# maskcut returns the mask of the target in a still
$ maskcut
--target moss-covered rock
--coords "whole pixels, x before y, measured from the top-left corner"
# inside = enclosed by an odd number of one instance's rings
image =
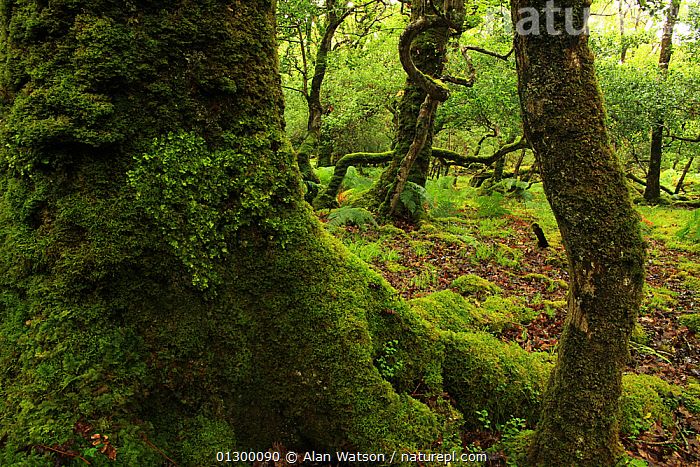
[[[473,329],[483,330],[495,333],[500,333],[506,330],[516,323],[527,323],[536,317],[538,313],[531,309],[522,305],[517,298],[509,297],[487,296],[483,302],[475,300],[469,300],[449,290],[432,293],[428,296],[410,300],[414,310],[428,322],[441,329],[458,332]]]
[[[427,238],[436,239],[440,240],[446,243],[454,245],[464,245],[464,242],[459,236],[452,234],[444,232],[440,232],[427,235]]]
[[[425,222],[422,222],[420,226],[419,231],[430,233],[432,233],[437,232],[437,228],[433,225],[429,223]]]
[[[545,275],[537,273],[529,273],[521,277],[525,280],[532,281],[536,281],[545,284],[549,287],[549,290],[553,290],[557,287],[567,289],[568,285],[565,281],[558,279],[552,279]]]
[[[667,400],[669,395],[682,395],[681,389],[653,376],[628,374],[623,376],[623,388],[621,402],[621,417],[620,430],[625,434],[635,436],[648,429],[657,421],[661,422],[663,426],[668,426],[673,423],[672,412]]]
[[[634,328],[630,336],[630,341],[640,344],[647,344],[649,341],[649,337],[644,330],[640,323],[636,323]]]
[[[482,299],[485,295],[499,293],[501,292],[500,287],[481,277],[473,274],[466,275],[463,275],[453,280],[451,287],[462,295],[472,295]]]
[[[391,224],[384,224],[379,227],[379,232],[383,234],[387,234],[393,236],[401,235],[405,234],[405,231]]]

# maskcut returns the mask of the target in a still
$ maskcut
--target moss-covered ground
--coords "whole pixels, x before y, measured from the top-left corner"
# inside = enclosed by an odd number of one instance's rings
[[[565,315],[568,284],[567,259],[554,218],[543,194],[535,185],[525,196],[511,197],[497,195],[488,199],[480,192],[463,184],[461,177],[456,185],[444,181],[430,182],[423,200],[428,216],[419,225],[401,224],[377,226],[348,223],[331,229],[341,241],[379,272],[420,315],[439,329],[458,333],[487,332],[499,341],[514,344],[540,357],[554,358]],[[690,215],[683,209],[639,207],[649,251],[645,296],[631,344],[631,359],[625,373],[620,435],[634,465],[673,465],[693,465],[688,460],[700,454],[698,408],[692,396],[700,394],[700,354],[696,334],[700,327],[700,248],[678,239],[675,234]],[[533,426],[519,417],[494,424],[493,413],[477,410],[480,427],[464,429],[461,444],[465,450],[493,452],[486,465],[514,465],[518,450]],[[550,245],[547,249],[539,248],[532,226],[535,221],[542,228]],[[318,214],[323,221],[327,216],[327,211]]]

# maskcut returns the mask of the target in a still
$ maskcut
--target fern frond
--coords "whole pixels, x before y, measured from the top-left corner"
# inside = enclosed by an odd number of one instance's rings
[[[342,225],[355,225],[364,231],[369,223],[377,228],[378,225],[371,213],[363,209],[347,207],[342,207],[335,210],[329,215],[328,222],[329,225],[336,228]]]

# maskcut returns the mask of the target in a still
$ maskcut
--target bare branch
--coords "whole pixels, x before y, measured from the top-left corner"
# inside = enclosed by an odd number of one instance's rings
[[[498,58],[502,60],[507,60],[509,56],[514,52],[514,47],[505,55],[494,52],[484,49],[480,47],[472,46],[466,46],[461,49],[463,54],[466,55],[466,51],[469,50],[475,51],[484,54]]]

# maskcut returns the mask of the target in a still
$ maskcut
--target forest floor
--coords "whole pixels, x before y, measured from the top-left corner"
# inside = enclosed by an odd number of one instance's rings
[[[535,318],[498,327],[494,333],[503,341],[515,342],[527,351],[555,352],[565,318],[568,276],[565,253],[555,221],[543,194],[536,190],[527,199],[489,198],[479,196],[477,191],[468,187],[453,189],[443,184],[443,189],[452,189],[448,197],[434,191],[427,204],[433,219],[416,226],[405,224],[379,227],[360,223],[330,226],[330,230],[351,250],[378,271],[407,300],[428,296],[432,293],[453,288],[453,282],[462,275],[476,275],[498,286],[503,297],[512,297]],[[696,332],[700,332],[700,320],[692,314],[700,312],[700,247],[676,240],[675,233],[689,219],[688,211],[668,208],[639,207],[648,246],[647,274],[643,301],[631,348],[631,359],[625,372],[657,376],[670,383],[699,392],[700,354]],[[647,420],[647,429],[636,437],[623,436],[622,441],[631,458],[645,460],[647,464],[637,460],[628,465],[673,466],[697,466],[700,459],[700,418],[684,408],[683,400],[674,400],[673,426],[664,428],[659,421]],[[498,441],[501,433],[485,429],[464,434],[464,442],[484,451]],[[534,221],[542,227],[550,248],[540,248],[532,227]],[[485,466],[507,465],[506,460],[496,454]]]

